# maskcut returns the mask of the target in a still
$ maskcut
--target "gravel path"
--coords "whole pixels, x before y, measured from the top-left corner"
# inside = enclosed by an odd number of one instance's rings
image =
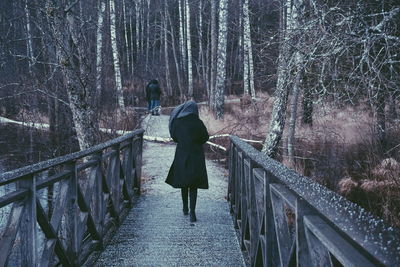
[[[144,142],[142,177],[142,194],[110,243],[97,261],[96,266],[241,266],[245,265],[225,197],[227,189],[227,171],[210,161],[206,162],[210,188],[206,190],[199,190],[196,211],[198,221],[194,223],[189,223],[189,217],[183,215],[179,188],[175,189],[164,182],[173,159],[175,148],[175,144]],[[147,116],[144,121],[145,134],[150,136],[169,137],[168,128],[168,116],[162,115],[160,116]]]

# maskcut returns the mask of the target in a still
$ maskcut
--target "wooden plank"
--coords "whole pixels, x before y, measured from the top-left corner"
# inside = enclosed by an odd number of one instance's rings
[[[278,196],[285,201],[286,204],[294,211],[296,207],[296,197],[293,192],[283,185],[274,183],[270,185],[271,190]]]
[[[278,266],[279,262],[279,251],[278,247],[277,236],[275,228],[275,222],[273,213],[271,193],[270,187],[271,181],[271,176],[267,172],[263,171],[265,186],[264,192],[265,196],[264,200],[264,208],[265,212],[263,220],[264,224],[265,237],[265,242],[264,253],[265,257],[264,261],[268,267],[273,267]]]
[[[68,259],[69,257],[74,265],[76,260],[79,253],[80,246],[80,242],[78,239],[78,217],[79,213],[78,206],[78,187],[79,187],[77,174],[76,161],[71,161],[73,162],[68,162],[65,166],[65,170],[71,170],[72,172],[70,179],[69,191],[68,195],[67,206],[67,212],[68,216],[66,216],[66,239]]]
[[[77,172],[79,172],[88,168],[91,167],[95,166],[98,162],[98,161],[97,157],[96,159],[91,159],[81,164],[78,164],[77,167]],[[91,157],[96,154],[92,154],[92,155],[89,156]]]
[[[90,213],[92,216],[94,220],[96,225],[96,229],[101,238],[98,239],[102,239],[102,230],[104,225],[105,213],[103,189],[103,176],[101,166],[101,154],[100,152],[95,154],[95,156],[98,162],[98,164],[94,167],[95,169],[95,175],[96,175],[95,179],[94,202],[94,209]]]
[[[117,213],[121,212],[120,211],[120,206],[121,190],[122,190],[121,186],[121,182],[120,175],[121,177],[120,171],[120,167],[119,148],[117,147],[113,147],[113,150],[117,151],[115,157],[112,157],[112,162],[110,167],[109,165],[110,171],[109,175],[111,175],[109,178],[111,186],[111,190],[112,194],[111,194],[114,205],[115,203],[114,207]]]
[[[143,134],[140,134],[140,135],[133,137],[133,141],[132,142],[137,149],[136,150],[134,154],[135,162],[134,161],[135,175],[135,180],[134,187],[137,193],[140,194],[141,184],[142,164],[143,143]]]
[[[24,214],[24,208],[26,200],[18,201],[13,204],[11,211],[8,218],[7,224],[4,230],[0,240],[0,266],[6,266],[8,259],[13,247],[18,230],[22,217],[23,212]]]
[[[248,186],[249,192],[248,190],[249,195],[248,200],[249,198],[248,206],[249,212],[250,234],[250,244],[251,242],[250,251],[250,259],[251,265],[254,265],[256,261],[256,255],[258,248],[258,242],[260,234],[260,228],[259,223],[260,225],[259,217],[258,213],[262,211],[260,210],[259,212],[256,197],[256,186],[254,173],[253,168],[253,163],[250,159],[247,165],[249,175]]]
[[[87,223],[87,230],[93,235],[95,240],[100,240],[102,235],[101,235],[97,229],[97,226],[90,212],[90,207],[86,201],[80,188],[78,188],[79,206],[80,210],[88,217],[82,217],[85,219],[81,219],[80,222],[81,224],[86,225]]]
[[[25,208],[25,214],[20,226],[21,248],[21,264],[24,266],[36,266],[38,263],[37,249],[38,251],[37,242],[38,241],[37,234],[37,227],[36,223],[37,219],[36,200],[36,179],[34,175],[27,175],[23,180],[19,181],[18,186],[20,188],[24,188],[29,190],[29,193],[27,197]]]
[[[302,266],[311,266],[312,262],[311,258],[311,254],[309,250],[306,234],[306,228],[304,225],[304,216],[309,215],[315,214],[315,210],[308,206],[308,205],[303,199],[299,198],[296,201],[296,252],[297,262]]]
[[[39,200],[36,201],[37,211],[37,216],[38,222],[46,238],[47,238],[41,260],[41,266],[50,266],[52,262],[53,258],[53,249],[56,248],[56,253],[61,263],[65,266],[70,266],[71,264],[66,253],[66,249],[63,246],[58,237],[57,232],[50,223],[47,219],[47,216],[45,211],[41,205]]]
[[[234,198],[232,193],[234,189],[234,187],[232,183],[234,178],[234,146],[232,142],[231,141],[229,148],[229,160],[228,169],[229,167],[228,176],[228,182],[227,197],[227,201],[231,202],[230,203],[230,210],[232,213],[232,207],[234,204]]]
[[[1,208],[14,202],[24,199],[29,193],[29,189],[18,189],[1,197],[0,198],[0,208]]]
[[[265,194],[266,188],[263,169],[258,168],[254,168],[253,171],[254,194],[255,200],[255,205],[257,209],[258,219],[258,224],[260,225],[262,224],[262,220],[265,213]]]
[[[278,249],[280,260],[280,266],[287,266],[289,261],[291,242],[288,225],[286,213],[284,207],[285,201],[281,198],[279,194],[276,194],[276,192],[273,188],[274,184],[270,184],[271,200],[275,229],[277,239]]]
[[[62,217],[65,211],[66,203],[67,199],[67,195],[69,191],[69,180],[64,180],[60,182],[60,186],[54,206],[54,211],[50,221],[50,224],[54,230],[56,234],[57,238],[53,239],[48,239],[45,243],[41,259],[41,266],[49,266],[52,262],[54,255],[55,251],[60,259],[60,261],[70,265],[70,261],[65,253],[65,249],[61,243],[58,238],[58,232],[62,221]]]
[[[106,177],[103,172],[102,172],[104,199],[104,203],[109,203],[109,205],[107,205],[107,209],[111,216],[116,219],[118,225],[119,223],[119,215],[116,209],[117,209],[118,204],[115,204],[112,198],[111,197],[111,189],[110,189],[108,184],[107,183]]]
[[[362,267],[376,266],[376,263],[371,262],[359,249],[355,247],[349,242],[339,233],[322,219],[316,215],[304,216],[304,224],[308,229],[321,243],[325,247],[337,258],[344,266],[364,266]]]
[[[49,177],[43,180],[37,182],[36,189],[37,190],[39,190],[45,188],[58,182],[64,179],[69,177],[71,175],[71,171],[67,170],[64,170],[59,173]]]
[[[248,196],[247,189],[248,191],[247,185],[248,177],[247,179],[244,164],[244,157],[240,163],[241,167],[241,185],[240,183],[241,191],[241,221],[242,223],[241,228],[242,230],[241,235],[241,239],[240,241],[242,249],[245,249],[244,245],[246,230],[245,226],[246,227],[248,212],[248,205],[247,207]]]

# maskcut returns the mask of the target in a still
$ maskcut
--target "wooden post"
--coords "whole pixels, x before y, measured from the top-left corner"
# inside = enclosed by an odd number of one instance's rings
[[[135,138],[139,137],[140,138],[139,141],[136,141],[138,148],[136,152],[136,154],[134,154],[135,162],[134,169],[135,167],[136,173],[134,187],[135,187],[137,195],[138,194],[140,194],[141,184],[141,177],[142,163],[143,143],[143,133],[139,135]]]
[[[260,233],[259,228],[259,222],[257,206],[256,200],[255,183],[254,179],[255,179],[253,171],[253,162],[249,159],[249,179],[248,184],[249,188],[248,195],[249,195],[248,200],[249,216],[250,230],[250,253],[249,253],[251,263],[254,267],[258,241]]]
[[[270,176],[265,170],[264,173],[265,187],[264,191],[265,197],[265,201],[264,205],[265,213],[264,218],[265,222],[266,244],[264,252],[266,256],[266,267],[272,267],[277,266],[279,261],[279,254],[278,250],[276,234],[273,213],[271,195],[270,187],[271,181]]]
[[[115,208],[118,215],[120,212],[120,206],[121,186],[120,163],[120,155],[119,144],[116,145],[112,147],[112,149],[116,154],[110,159],[111,163],[109,167],[111,170],[110,174],[111,174],[110,181],[111,179],[111,188],[113,203],[115,203]]]
[[[235,202],[235,188],[236,168],[236,160],[235,152],[236,150],[234,145],[232,141],[230,145],[229,156],[229,174],[228,191],[227,198],[228,196],[228,201],[230,201],[230,210],[231,214],[234,210]]]
[[[35,175],[29,173],[23,180],[19,182],[19,188],[25,188],[29,190],[29,194],[26,200],[25,209],[25,214],[21,222],[20,228],[21,230],[21,266],[38,266],[37,247],[37,223],[36,200],[36,180]]]
[[[285,212],[284,200],[280,196],[275,194],[270,186],[271,200],[272,207],[273,213],[273,217],[275,225],[275,230],[280,260],[280,266],[287,266],[289,261],[291,245],[290,239],[290,235],[288,226],[287,219]]]
[[[297,197],[296,202],[296,258],[298,266],[311,266],[310,252],[309,249],[306,236],[306,230],[304,224],[304,216],[309,215],[316,214],[307,204],[303,199]]]
[[[102,236],[103,232],[105,216],[104,197],[103,196],[103,186],[102,171],[101,167],[102,159],[102,151],[99,151],[99,152],[93,155],[92,158],[93,159],[97,160],[97,163],[95,167],[96,169],[96,179],[95,190],[94,190],[96,202],[95,201],[94,217],[96,225],[97,232]],[[101,237],[100,243],[99,248],[102,248],[102,239]]]
[[[79,214],[78,203],[78,181],[76,165],[76,161],[71,161],[65,164],[65,169],[71,171],[70,178],[69,192],[68,196],[67,205],[67,212],[68,216],[66,216],[66,233],[67,253],[70,260],[73,264],[78,265],[78,259],[80,243],[78,239],[78,218]]]

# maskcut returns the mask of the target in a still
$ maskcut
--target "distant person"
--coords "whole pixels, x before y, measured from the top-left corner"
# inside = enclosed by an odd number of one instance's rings
[[[148,101],[148,105],[149,113],[150,111],[152,115],[160,116],[159,110],[160,102],[161,90],[159,84],[157,80],[151,80],[146,87],[146,100]]]
[[[189,215],[188,198],[188,193],[190,197],[190,221],[193,222],[197,221],[195,211],[197,196],[197,189],[209,189],[208,180],[205,162],[205,157],[203,148],[203,144],[206,143],[209,137],[206,127],[200,119],[199,116],[197,104],[192,100],[184,103],[175,108],[172,112],[169,121],[169,129],[171,137],[177,144],[174,160],[168,174],[166,182],[175,188],[181,188],[181,194],[183,205],[183,211],[184,215]]]

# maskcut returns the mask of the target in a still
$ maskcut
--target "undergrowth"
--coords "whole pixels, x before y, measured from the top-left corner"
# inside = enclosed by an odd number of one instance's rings
[[[382,144],[378,141],[373,112],[367,105],[363,105],[342,107],[330,106],[325,103],[323,107],[315,107],[312,126],[298,124],[296,128],[295,159],[295,170],[311,178],[332,190],[339,193],[395,226],[400,226],[400,127],[398,122],[387,123],[386,143]],[[200,116],[205,123],[211,135],[220,134],[231,134],[256,141],[263,141],[268,130],[272,100],[267,96],[262,96],[260,101],[254,102],[245,99],[238,103],[226,104],[225,117],[222,121],[215,120],[211,112],[205,107],[200,108]],[[284,136],[279,152],[278,158],[283,164],[287,164],[286,145],[286,136]],[[218,138],[211,141],[228,148],[229,138]],[[261,149],[261,143],[252,143],[256,148]],[[222,153],[218,153],[219,157],[227,156]]]

